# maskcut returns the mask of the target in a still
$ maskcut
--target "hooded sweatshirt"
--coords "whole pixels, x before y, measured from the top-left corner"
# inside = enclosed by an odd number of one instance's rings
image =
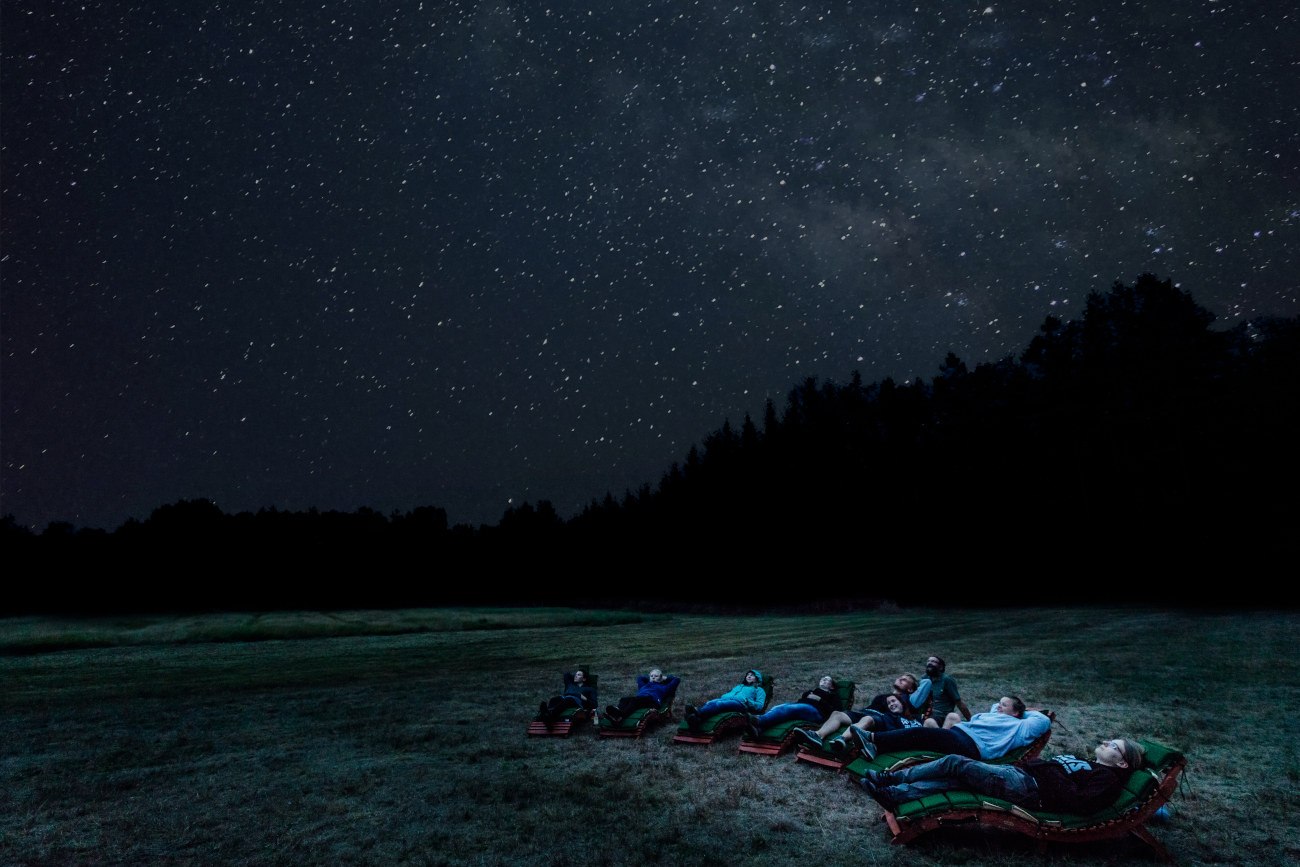
[[[762,711],[766,703],[767,698],[766,693],[762,686],[762,673],[756,669],[750,669],[746,674],[751,673],[755,675],[756,681],[755,685],[746,685],[743,681],[721,696],[720,699],[741,701],[747,709],[757,713]]]

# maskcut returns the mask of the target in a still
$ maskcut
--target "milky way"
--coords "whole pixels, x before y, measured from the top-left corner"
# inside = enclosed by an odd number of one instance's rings
[[[509,504],[550,499],[565,517],[595,498],[652,482],[725,419],[755,418],[800,380],[932,376],[948,350],[972,365],[1020,352],[1046,316],[1076,317],[1088,292],[1149,272],[1176,281],[1227,326],[1255,316],[1300,314],[1297,264],[1300,25],[1288,3],[1176,2],[963,6],[947,3],[451,3],[5,3],[0,77],[3,511],[38,529],[51,519],[109,528],[181,498],[209,497],[224,510],[446,507],[452,522],[495,522]]]

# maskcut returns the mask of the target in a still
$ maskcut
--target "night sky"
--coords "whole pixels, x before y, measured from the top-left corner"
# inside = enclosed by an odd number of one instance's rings
[[[0,278],[2,511],[39,530],[52,519],[108,529],[182,498],[208,497],[225,511],[445,507],[452,523],[495,523],[510,504],[549,499],[564,518],[604,494],[651,483],[727,417],[736,425],[810,375],[834,380],[933,377],[948,350],[972,365],[1021,352],[1046,316],[1079,317],[1086,294],[1148,271],[1181,285],[1225,327],[1255,316],[1299,314],[1300,24],[1290,3],[1189,1],[1074,4],[624,2],[570,3],[45,2],[6,0],[0,22]]]

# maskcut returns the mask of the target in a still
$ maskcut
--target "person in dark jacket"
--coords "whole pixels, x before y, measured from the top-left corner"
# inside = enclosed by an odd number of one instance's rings
[[[819,680],[818,687],[802,694],[797,702],[784,703],[771,708],[764,714],[749,717],[750,734],[755,737],[760,737],[763,730],[790,720],[802,720],[822,725],[833,712],[842,710],[842,703],[833,678],[827,674]]]
[[[823,739],[844,727],[856,724],[869,729],[890,730],[918,725],[916,706],[910,701],[918,686],[918,679],[913,675],[905,672],[893,681],[892,692],[877,694],[867,706],[856,710],[841,710],[831,713],[818,730],[800,729],[797,733],[806,743],[818,747],[824,746]],[[891,711],[888,701],[896,696],[902,704],[900,711]]]
[[[606,707],[605,714],[615,723],[619,723],[632,711],[643,708],[659,709],[664,700],[675,691],[681,679],[675,676],[665,677],[659,668],[649,670],[648,675],[637,676],[638,692],[634,695],[621,697],[617,704]]]
[[[597,690],[595,686],[588,684],[585,673],[580,670],[572,672],[564,672],[563,677],[564,686],[562,693],[540,703],[539,708],[538,720],[549,725],[558,719],[565,710],[574,707],[591,710],[598,706]]]
[[[1122,790],[1131,772],[1142,765],[1145,753],[1139,743],[1126,739],[1109,739],[1095,747],[1094,760],[1088,761],[1069,755],[1060,755],[1048,760],[1035,759],[1022,766],[990,764],[955,754],[893,772],[870,771],[855,781],[886,809],[895,813],[899,804],[940,792],[960,790],[1001,798],[1026,809],[1082,815],[1094,813],[1113,803]]]

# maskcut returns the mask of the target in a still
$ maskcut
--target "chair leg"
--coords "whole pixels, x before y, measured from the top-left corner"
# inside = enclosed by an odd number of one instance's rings
[[[1172,863],[1173,860],[1168,851],[1144,826],[1135,826],[1130,829],[1131,833],[1151,848],[1157,859],[1165,863]]]

